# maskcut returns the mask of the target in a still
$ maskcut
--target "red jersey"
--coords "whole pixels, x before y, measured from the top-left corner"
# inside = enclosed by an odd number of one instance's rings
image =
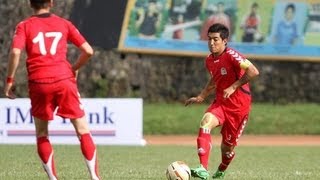
[[[52,82],[63,79],[74,77],[71,66],[66,57],[67,51],[67,42],[70,41],[78,47],[82,45],[86,41],[73,24],[69,21],[53,14],[48,13],[44,14],[32,16],[18,24],[15,31],[11,48],[26,49],[27,55],[26,65],[27,67],[29,81],[42,82]]]
[[[251,101],[249,85],[248,83],[239,88],[227,99],[223,98],[223,91],[231,85],[236,81],[240,79],[245,72],[245,70],[241,69],[240,64],[244,62],[246,59],[245,57],[236,51],[230,48],[226,48],[224,52],[220,56],[214,57],[211,53],[206,59],[205,64],[207,69],[211,75],[211,76],[214,81],[216,88],[216,102],[221,104],[225,106],[226,108],[230,108],[234,110],[237,109],[241,109],[250,107],[250,101]]]

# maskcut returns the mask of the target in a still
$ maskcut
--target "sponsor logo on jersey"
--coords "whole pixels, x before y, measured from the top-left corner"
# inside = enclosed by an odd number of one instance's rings
[[[226,68],[222,67],[220,71],[221,71],[221,75],[227,75],[227,71]]]

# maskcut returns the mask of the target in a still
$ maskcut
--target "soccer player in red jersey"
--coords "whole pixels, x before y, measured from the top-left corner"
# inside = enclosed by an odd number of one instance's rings
[[[229,30],[224,24],[213,24],[208,30],[208,47],[211,53],[207,57],[205,61],[205,65],[211,76],[207,84],[198,96],[189,98],[185,103],[186,106],[193,103],[201,103],[210,94],[215,92],[215,99],[207,109],[200,123],[199,133],[197,139],[198,154],[200,162],[200,166],[196,168],[191,168],[192,176],[204,179],[209,179],[208,166],[209,155],[212,147],[210,131],[215,127],[222,126],[221,129],[222,140],[221,145],[221,162],[216,172],[214,173],[213,178],[223,178],[225,174],[225,171],[235,155],[234,149],[242,133],[247,122],[251,104],[251,99],[249,86],[248,82],[259,74],[259,72],[253,64],[236,50],[227,47],[227,43],[229,35]]]
[[[53,119],[53,113],[57,108],[57,115],[66,118],[70,118],[79,139],[81,147],[92,180],[99,180],[96,148],[90,133],[83,108],[80,99],[76,82],[76,76],[77,72],[89,59],[93,54],[93,49],[79,32],[75,26],[69,21],[51,13],[50,10],[53,5],[53,0],[30,0],[30,4],[34,11],[34,14],[17,25],[13,39],[9,59],[7,77],[4,93],[10,100],[15,98],[13,91],[13,79],[18,66],[22,50],[25,49],[27,54],[26,67],[27,65],[29,96],[31,100],[31,111],[35,123],[37,146],[38,154],[42,162],[44,169],[50,180],[57,180],[57,175],[55,169],[52,146],[49,140],[48,125],[49,121]],[[80,49],[81,53],[75,63],[72,66],[68,61],[66,56],[67,50],[67,41],[70,41]]]

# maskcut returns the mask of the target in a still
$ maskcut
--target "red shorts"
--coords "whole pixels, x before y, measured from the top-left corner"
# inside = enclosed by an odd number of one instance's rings
[[[79,118],[84,116],[84,112],[83,107],[80,101],[80,95],[77,86],[75,78],[70,78],[51,83],[37,83],[29,82],[29,94],[31,101],[31,113],[33,116],[42,120],[53,120],[53,114],[58,106],[57,112],[57,116],[58,115],[64,118],[68,118],[72,119]]]
[[[218,103],[214,103],[209,106],[209,107],[206,112],[210,112],[211,113],[219,120],[219,125],[222,125],[221,129],[222,141],[225,145],[230,146],[236,146],[239,139],[245,127],[248,120],[249,110],[250,112],[250,107],[241,111],[229,110],[222,105]]]

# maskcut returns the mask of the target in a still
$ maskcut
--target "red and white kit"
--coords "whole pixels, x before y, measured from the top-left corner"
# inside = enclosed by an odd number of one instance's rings
[[[67,42],[70,41],[78,47],[85,43],[86,41],[73,24],[66,20],[53,14],[46,13],[44,14],[31,16],[17,25],[12,44],[12,48],[24,49],[25,47],[28,57],[26,61],[28,74],[29,86],[29,94],[32,105],[32,115],[41,119],[48,120],[53,119],[53,113],[56,107],[59,107],[57,114],[63,117],[76,118],[82,117],[84,113],[79,99],[79,95],[71,65],[68,61],[66,56],[67,48]],[[68,88],[60,88],[58,87],[70,87]]]
[[[210,54],[206,59],[205,65],[211,76],[217,88],[215,94],[216,98],[212,104],[208,107],[207,111],[212,113],[218,118],[219,122],[222,127],[221,132],[224,144],[229,145],[237,145],[238,138],[240,137],[248,119],[248,115],[250,110],[251,102],[250,88],[248,83],[239,88],[228,98],[223,98],[223,90],[227,88],[240,78],[246,72],[241,67],[242,64],[245,63],[246,59],[245,57],[236,51],[230,48],[226,48],[224,52],[220,55],[216,57]]]

